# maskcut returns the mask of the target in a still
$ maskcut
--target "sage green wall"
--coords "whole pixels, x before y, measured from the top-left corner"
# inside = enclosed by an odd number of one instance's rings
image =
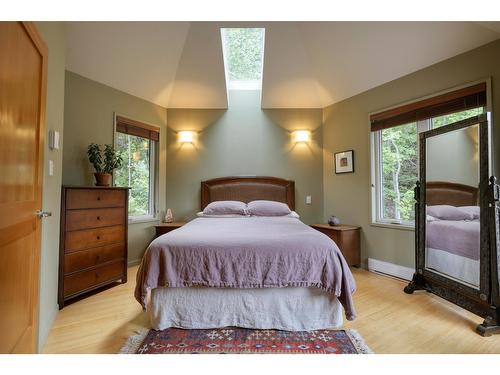
[[[296,210],[305,222],[313,222],[321,218],[323,201],[322,180],[322,130],[322,109],[283,109],[261,110],[260,91],[229,91],[228,110],[168,109],[167,186],[167,206],[173,210],[175,220],[192,219],[200,209],[200,181],[218,177],[237,175],[258,175],[273,176],[295,180],[296,192]],[[291,143],[290,130],[307,129],[312,130],[313,140],[309,145]],[[195,130],[199,132],[198,140],[194,146],[189,144],[181,145],[177,142],[176,132],[182,130]],[[312,195],[312,205],[305,205],[305,195]]]
[[[494,161],[497,175],[499,171],[500,130],[498,130],[500,87],[500,41],[497,41],[452,58],[360,94],[330,106],[324,109],[324,126],[323,130],[324,148],[323,176],[324,186],[324,219],[335,213],[343,222],[362,225],[362,258],[364,262],[369,257],[409,267],[414,267],[414,231],[384,228],[371,225],[370,151],[370,138],[369,113],[393,106],[463,84],[492,76],[493,119],[497,119],[493,127],[493,143],[495,151]],[[351,174],[335,175],[333,171],[333,153],[348,149],[355,149],[355,173]]]
[[[42,349],[49,331],[58,312],[57,300],[60,214],[60,190],[62,175],[62,148],[58,150],[50,150],[48,146],[48,130],[56,130],[60,132],[61,138],[60,147],[62,147],[64,117],[64,86],[65,64],[65,28],[63,22],[37,22],[36,25],[41,35],[48,47],[48,63],[46,109],[45,129],[44,170],[42,207],[46,211],[52,212],[52,216],[43,219],[42,223],[39,298],[39,316],[38,349]],[[48,168],[49,160],[54,162],[54,175],[49,177]]]
[[[93,170],[87,159],[86,150],[89,143],[94,142],[100,144],[113,143],[113,112],[117,113],[133,119],[160,126],[159,162],[158,175],[158,211],[164,211],[165,203],[166,145],[166,109],[144,100],[83,77],[66,70],[65,89],[65,109],[64,113],[65,131],[63,162],[63,183],[70,185],[93,185]],[[129,263],[137,263],[141,258],[144,251],[154,236],[154,226],[158,221],[129,224],[128,241],[129,239],[128,254]]]

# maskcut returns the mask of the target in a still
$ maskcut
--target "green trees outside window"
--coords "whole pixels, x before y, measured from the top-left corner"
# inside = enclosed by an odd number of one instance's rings
[[[432,121],[432,128],[436,128],[453,123],[459,121],[475,116],[479,115],[483,113],[483,107],[478,107],[480,108],[476,108],[464,111],[454,113],[433,118]]]
[[[382,206],[384,218],[407,221],[414,221],[414,210],[413,189],[418,177],[418,148],[417,125],[415,122],[410,124],[404,125],[382,130],[381,133],[382,179]]]
[[[126,186],[131,187],[129,198],[129,216],[137,216],[152,215],[151,208],[151,194],[150,190],[152,185],[151,180],[151,154],[150,150],[152,141],[136,136],[120,133],[116,133],[116,149],[122,152],[123,160],[122,166],[115,171],[115,186]]]

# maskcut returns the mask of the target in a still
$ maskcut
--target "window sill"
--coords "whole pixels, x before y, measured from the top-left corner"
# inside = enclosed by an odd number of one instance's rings
[[[413,225],[397,224],[387,223],[373,222],[369,225],[376,227],[380,227],[383,228],[410,231],[415,231],[415,226]]]
[[[158,222],[159,220],[158,218],[151,216],[142,216],[138,217],[129,217],[128,220],[128,224],[135,224],[153,222]]]

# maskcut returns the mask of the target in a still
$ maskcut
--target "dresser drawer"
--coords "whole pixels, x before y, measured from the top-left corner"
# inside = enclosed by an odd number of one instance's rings
[[[124,198],[127,193],[128,195],[128,190],[81,189],[72,189],[66,191],[66,209],[70,210],[73,209],[92,208],[115,207],[123,207],[125,203],[126,199]]]
[[[80,251],[71,253],[64,255],[64,268],[65,274],[71,273],[101,264],[115,260],[124,259],[125,249],[125,243],[120,243]]]
[[[124,267],[122,260],[117,262],[105,265],[86,271],[84,271],[70,275],[64,277],[64,296],[66,297],[76,293],[84,291],[93,287],[94,286],[119,278],[123,275]]]
[[[121,242],[125,241],[125,229],[123,225],[119,226],[116,226],[92,229],[73,231],[69,231],[65,233],[65,252],[69,253],[80,250]]]
[[[102,209],[71,210],[67,212],[66,219],[66,230],[70,231],[82,229],[94,228],[124,224],[125,220],[124,215],[126,211],[122,208],[100,208]]]

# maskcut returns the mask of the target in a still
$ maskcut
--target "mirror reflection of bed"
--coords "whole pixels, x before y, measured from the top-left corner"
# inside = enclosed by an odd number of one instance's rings
[[[479,167],[478,157],[479,139],[478,135],[479,130],[477,125],[428,138],[426,161],[426,203],[426,267],[474,287],[479,288],[480,211],[478,201]]]
[[[428,203],[427,207],[426,238],[427,249],[426,254],[426,267],[452,277],[457,280],[475,287],[479,287],[479,275],[480,223],[479,216],[480,210],[477,204],[477,188],[460,184],[445,182],[428,182],[426,188]]]
[[[479,125],[467,127],[427,138],[426,174],[426,267],[455,279],[478,289],[480,268],[479,262],[480,246],[480,210],[478,202],[479,167]]]

